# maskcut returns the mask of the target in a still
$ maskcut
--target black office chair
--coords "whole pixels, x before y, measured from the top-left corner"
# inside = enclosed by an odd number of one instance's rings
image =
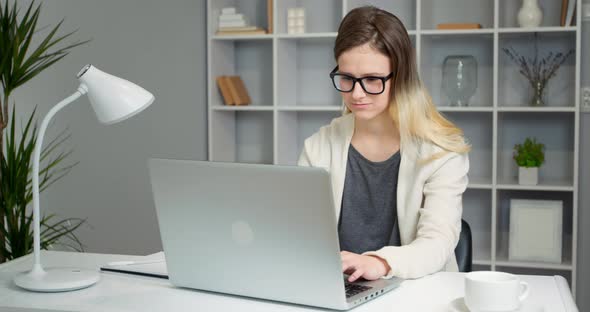
[[[461,230],[459,240],[457,245],[455,249],[455,254],[458,266],[460,272],[472,272],[472,239],[471,230],[469,225],[466,221],[462,219],[461,222]]]

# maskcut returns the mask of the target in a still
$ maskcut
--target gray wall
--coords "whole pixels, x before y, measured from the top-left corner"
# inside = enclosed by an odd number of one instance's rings
[[[207,142],[206,97],[206,29],[205,0],[102,0],[98,1],[52,0],[42,2],[42,25],[53,25],[65,17],[64,30],[78,29],[76,38],[93,40],[88,45],[74,49],[70,55],[20,89],[14,97],[22,119],[37,104],[40,118],[55,104],[75,91],[78,84],[75,74],[87,63],[92,63],[101,70],[134,82],[152,92],[156,98],[154,104],[142,113],[119,124],[107,126],[98,123],[87,98],[83,97],[60,112],[56,117],[48,137],[67,126],[72,136],[71,145],[75,151],[70,159],[81,162],[69,175],[46,191],[41,198],[41,209],[45,212],[55,212],[62,216],[87,218],[91,226],[80,229],[79,236],[90,252],[136,254],[145,254],[162,250],[148,176],[147,161],[150,157],[194,159],[206,159]]]
[[[578,209],[579,213],[578,224],[579,229],[578,234],[578,275],[577,302],[580,311],[590,311],[590,279],[590,239],[590,191],[590,156],[590,113],[583,113],[581,116],[580,139],[579,186],[579,204]],[[582,86],[590,86],[590,22],[583,23],[582,42]],[[590,0],[584,0],[584,3],[590,3]]]

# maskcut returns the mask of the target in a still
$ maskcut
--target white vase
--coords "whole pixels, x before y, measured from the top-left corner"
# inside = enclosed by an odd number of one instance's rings
[[[522,185],[537,185],[538,183],[538,167],[519,167],[519,184]]]
[[[541,25],[543,14],[538,4],[538,0],[523,0],[523,4],[518,13],[517,17],[518,23],[520,27],[537,27]]]

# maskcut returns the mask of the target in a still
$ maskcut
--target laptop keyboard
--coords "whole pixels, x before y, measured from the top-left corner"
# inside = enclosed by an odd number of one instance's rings
[[[345,283],[345,285],[346,297],[349,298],[360,293],[370,289],[372,289],[372,287],[355,284],[347,283]]]

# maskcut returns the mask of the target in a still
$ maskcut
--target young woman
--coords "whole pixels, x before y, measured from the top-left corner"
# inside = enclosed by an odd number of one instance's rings
[[[470,148],[464,139],[462,131],[438,113],[429,95],[419,80],[412,43],[402,22],[392,14],[374,7],[367,6],[351,10],[341,22],[335,44],[334,55],[338,66],[330,73],[335,88],[341,92],[345,108],[344,116],[335,119],[306,140],[299,161],[300,166],[326,167],[330,172],[341,247],[342,268],[352,282],[360,278],[371,280],[396,276],[404,278],[416,278],[439,271],[458,271],[454,251],[461,229],[462,195],[466,188],[469,163],[467,154]]]

